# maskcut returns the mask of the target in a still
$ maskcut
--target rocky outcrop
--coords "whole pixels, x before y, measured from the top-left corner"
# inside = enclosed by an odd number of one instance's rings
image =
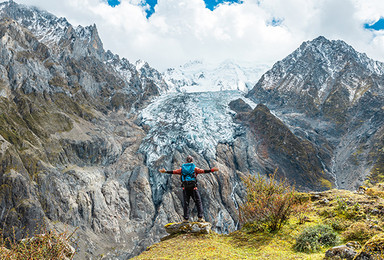
[[[239,99],[234,100],[229,103],[229,107],[234,111],[237,113],[247,113],[252,111],[252,107],[243,100],[244,99],[239,98]]]
[[[325,259],[330,259],[328,260],[335,259],[340,259],[353,260],[355,256],[357,253],[354,249],[349,247],[345,245],[341,245],[341,246],[334,247],[326,251],[325,255]]]
[[[167,233],[171,235],[176,234],[183,233],[204,234],[208,234],[211,232],[211,228],[212,224],[208,222],[192,222],[184,223],[186,222],[182,222],[180,223],[170,223],[164,226],[165,229]]]

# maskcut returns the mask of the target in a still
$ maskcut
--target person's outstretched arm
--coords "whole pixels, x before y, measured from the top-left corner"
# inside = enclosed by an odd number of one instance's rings
[[[198,174],[207,173],[211,173],[217,171],[218,171],[220,170],[216,167],[214,167],[208,170],[201,169],[196,167],[195,169],[195,173]]]
[[[167,171],[163,168],[164,169],[160,169],[159,172],[161,173],[174,174],[181,175],[181,168],[176,170],[168,171]]]

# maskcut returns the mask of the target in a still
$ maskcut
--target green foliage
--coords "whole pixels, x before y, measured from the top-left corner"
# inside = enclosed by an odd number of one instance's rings
[[[369,183],[373,185],[384,182],[384,134],[382,134],[380,138],[374,144],[369,154],[369,159],[375,162],[375,163],[371,169],[370,175],[368,176],[367,181]]]
[[[56,231],[48,231],[48,232],[34,236],[35,237],[26,238],[18,242],[12,239],[0,237],[0,259],[11,259],[9,260],[30,259],[32,260],[37,259],[73,259],[75,252],[74,248],[69,244],[71,244],[70,240],[73,234],[73,233],[69,235],[65,232],[61,233],[57,233]]]
[[[324,221],[324,224],[331,226],[334,230],[339,231],[343,231],[347,229],[351,224],[351,221],[343,218],[334,217],[336,218],[331,218]]]
[[[239,212],[241,223],[244,224],[244,228],[250,231],[255,231],[262,230],[271,232],[281,229],[282,225],[284,225],[295,210],[295,207],[298,203],[294,196],[295,192],[294,188],[288,185],[286,180],[278,182],[273,174],[269,179],[264,178],[259,175],[257,177],[251,176],[243,179],[246,186],[247,194],[246,201],[239,207]]]
[[[384,165],[383,163],[379,165],[380,164],[376,163],[375,167],[373,167],[371,171],[367,181],[371,184],[375,184],[377,183],[384,182]],[[384,157],[383,155],[382,157]]]
[[[345,199],[337,198],[337,205],[335,209],[341,214],[345,214],[348,208],[348,207],[347,203]]]
[[[294,249],[300,252],[305,252],[309,253],[319,251],[322,247],[327,246],[334,246],[338,242],[338,238],[336,232],[328,225],[321,224],[315,226],[309,227],[303,230],[303,231],[296,239],[296,244],[294,245]]]
[[[295,201],[299,204],[303,204],[309,202],[310,202],[311,198],[311,194],[302,192],[295,192],[294,195]]]
[[[368,188],[365,193],[369,196],[373,197],[377,197],[384,198],[384,191],[381,191],[376,188]]]
[[[333,185],[330,181],[324,178],[319,178],[319,180],[322,186],[328,189],[332,189]]]
[[[374,230],[370,229],[368,225],[366,223],[362,222],[356,222],[348,227],[342,234],[343,239],[346,241],[354,241],[365,242],[375,235],[376,233]]]
[[[330,209],[325,208],[327,209],[322,209],[318,211],[318,215],[321,216],[325,218],[332,218],[336,216],[336,215],[335,211],[334,211],[329,208]]]
[[[337,204],[335,208],[336,214],[340,217],[347,219],[351,219],[358,220],[362,219],[364,217],[364,213],[360,211],[361,206],[360,205],[360,204],[356,202],[356,203],[352,205],[348,205],[348,203],[345,199],[339,198],[337,198]]]

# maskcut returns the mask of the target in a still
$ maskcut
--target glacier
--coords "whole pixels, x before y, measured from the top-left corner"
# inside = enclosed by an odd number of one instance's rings
[[[231,143],[242,130],[241,126],[233,121],[234,111],[230,110],[228,104],[233,100],[240,98],[247,102],[253,109],[257,104],[244,97],[242,91],[232,90],[211,92],[176,93],[167,93],[159,97],[142,111],[140,116],[141,124],[149,126],[149,132],[142,143],[139,151],[147,156],[146,160],[147,165],[151,165],[161,157],[171,155],[175,149],[181,152],[186,146],[195,150],[206,158],[215,158],[216,148],[219,143]]]

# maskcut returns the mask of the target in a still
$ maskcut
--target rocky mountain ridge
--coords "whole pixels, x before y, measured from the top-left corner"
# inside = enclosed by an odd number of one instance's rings
[[[382,105],[384,100],[384,64],[370,59],[364,54],[356,52],[352,47],[341,41],[330,41],[321,36],[311,41],[303,43],[298,49],[281,61],[276,63],[271,70],[264,74],[247,96],[255,101],[264,103],[274,111],[298,135],[313,142],[327,150],[330,156],[324,160],[327,170],[335,176],[337,187],[350,189],[359,186],[367,176],[378,169],[383,169],[381,163],[382,153],[380,148],[383,138],[383,128],[384,110]]]
[[[263,95],[261,91],[277,92],[287,95],[294,93],[300,97],[308,100],[306,104],[311,105],[308,112],[315,113],[323,106],[325,106],[338,87],[345,89],[348,105],[352,105],[356,103],[368,89],[381,93],[383,88],[381,80],[384,74],[384,63],[372,60],[365,55],[357,52],[343,41],[330,41],[323,37],[319,37],[311,41],[303,43],[298,49],[281,61],[277,62],[269,72],[265,73],[253,90],[249,94],[249,96],[255,96],[262,101],[266,101],[264,95],[273,100],[273,92]],[[287,96],[280,96],[279,100],[274,100],[275,105],[281,105],[284,99],[284,105],[292,105],[296,103]]]

